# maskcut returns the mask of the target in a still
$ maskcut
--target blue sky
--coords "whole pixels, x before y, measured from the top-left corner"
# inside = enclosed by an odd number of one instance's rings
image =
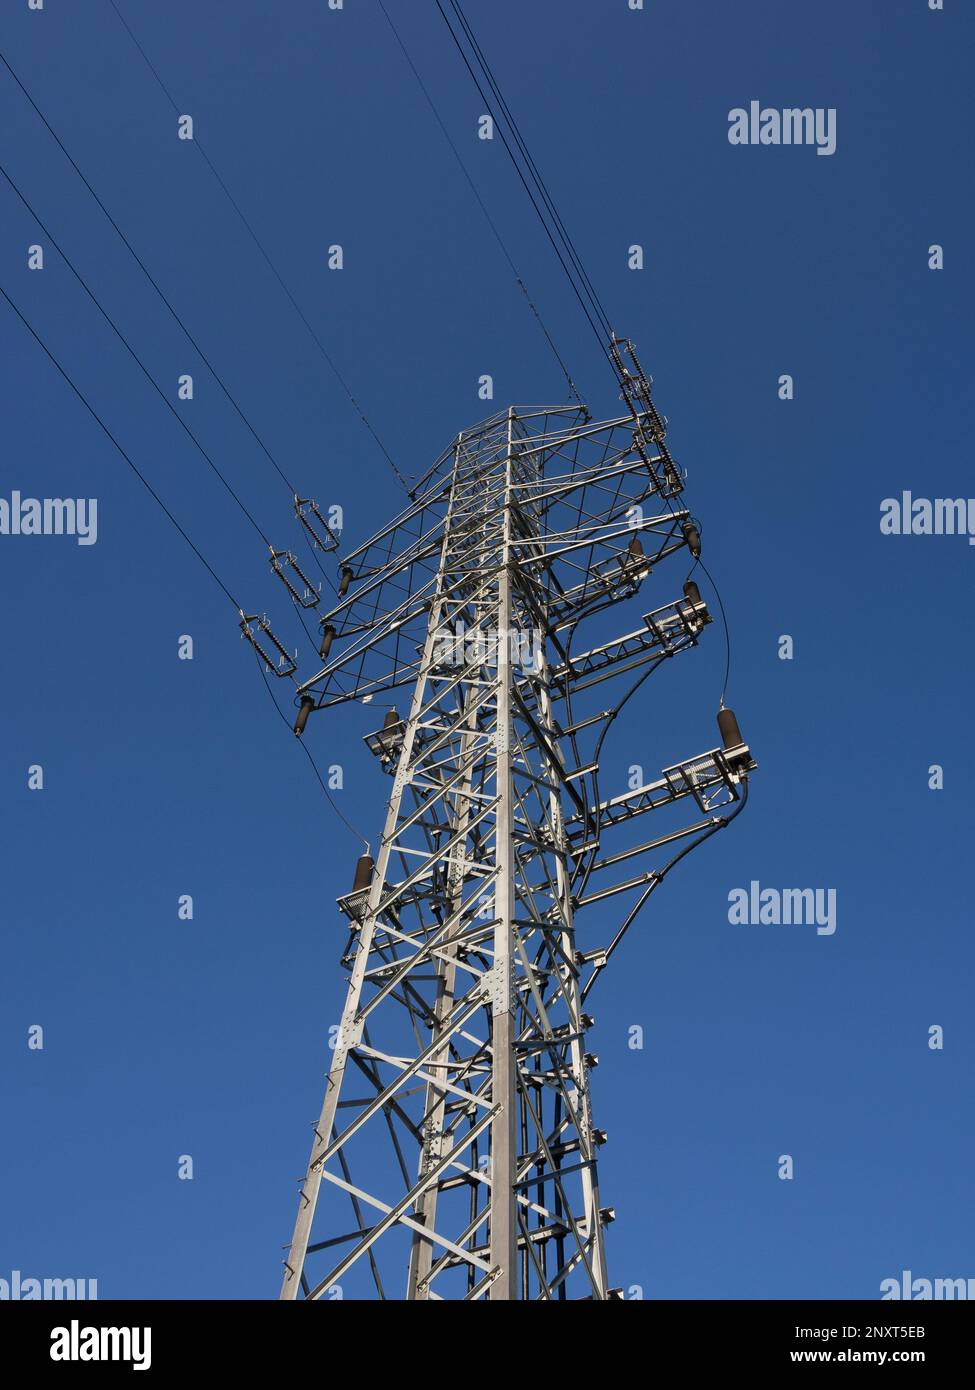
[[[601,1167],[612,1282],[650,1297],[876,1297],[886,1276],[975,1276],[968,1182],[973,1163],[970,830],[973,551],[963,537],[881,536],[880,504],[887,496],[968,497],[972,488],[970,63],[975,17],[961,1],[849,0],[651,0],[637,13],[620,0],[499,0],[465,7],[618,329],[633,338],[649,371],[731,621],[731,702],[760,763],[746,815],[669,878],[593,1001],[596,1122],[610,1132]],[[6,611],[0,789],[4,821],[0,1272],[97,1278],[101,1297],[273,1297],[343,993],[334,897],[349,888],[357,849],[273,711],[227,601],[5,304],[0,307],[5,372],[2,495],[98,497],[98,541],[0,536]],[[493,375],[496,405],[564,399],[561,375],[374,0],[259,4],[252,0],[118,0],[123,12],[402,471],[421,474],[456,432],[488,414],[476,381]],[[401,504],[394,477],[194,146],[176,139],[176,116],[106,0],[28,7],[5,6],[0,48],[291,478],[321,502],[342,504],[350,543],[366,538]],[[0,178],[0,280],[242,603],[292,622],[260,542],[55,253],[31,273],[26,248],[46,238]],[[0,68],[3,163],[172,399],[180,373],[195,376],[192,426],[276,544],[297,545],[288,493],[4,68]],[[616,414],[615,388],[500,145],[475,139],[482,106],[431,2],[388,0],[411,54],[595,416]],[[622,784],[633,761],[654,770],[712,745],[725,654],[717,624],[694,653],[647,685],[606,745],[606,776]],[[376,713],[353,707],[309,730],[318,761],[344,765],[343,811],[376,834],[388,786],[361,743]],[[729,145],[728,111],[751,102],[837,109],[837,151]],[[837,890],[837,931],[728,923],[728,893],[751,882]],[[631,243],[646,247],[644,271],[626,268]],[[177,920],[179,895],[193,894],[194,921]],[[193,635],[194,661],[176,659],[180,634]],[[193,1155],[194,1181],[176,1179],[181,1154]],[[340,274],[325,264],[331,243],[346,251]],[[795,377],[795,400],[777,398],[781,374]],[[945,269],[928,270],[931,244],[945,246]],[[777,1178],[780,1154],[793,1155],[795,1179]],[[645,1028],[644,1050],[628,1050],[630,1025]],[[32,764],[44,766],[44,790],[27,790]],[[930,765],[944,766],[944,790],[928,789]],[[794,638],[794,660],[778,659],[780,635]],[[33,1024],[44,1026],[43,1052],[25,1042]]]

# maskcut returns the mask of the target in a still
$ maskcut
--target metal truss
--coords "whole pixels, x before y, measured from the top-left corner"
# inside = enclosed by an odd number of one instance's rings
[[[509,409],[462,434],[415,488],[415,502],[340,564],[339,602],[321,618],[323,668],[298,688],[299,725],[335,705],[403,687],[406,704],[365,740],[393,781],[377,855],[360,858],[353,891],[338,901],[350,928],[348,990],[285,1265],[282,1299],[372,1295],[400,1300],[611,1298],[603,1242],[613,1211],[601,1205],[596,1154],[605,1137],[593,1121],[585,1000],[635,916],[670,867],[737,814],[753,762],[729,711],[723,711],[723,745],[668,767],[652,782],[606,800],[599,792],[599,752],[620,700],[605,703],[607,683],[641,678],[695,644],[711,618],[693,580],[618,636],[576,645],[579,626],[637,598],[646,577],[671,556],[683,557],[685,575],[700,547],[696,525],[679,501],[681,477],[663,442],[663,427],[637,363],[623,386],[630,414],[601,424],[570,408]],[[632,835],[650,812],[661,833],[642,843]],[[692,823],[673,823],[682,805],[691,808]],[[609,831],[621,839],[612,855],[604,847]]]

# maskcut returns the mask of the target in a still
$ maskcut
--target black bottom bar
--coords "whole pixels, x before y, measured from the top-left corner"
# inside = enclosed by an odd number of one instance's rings
[[[416,1371],[411,1334],[431,1334],[431,1319],[443,1329],[445,1362],[459,1351],[458,1334],[491,1335],[499,1373],[510,1383],[516,1362],[525,1358],[525,1335],[562,1326],[576,1374],[591,1358],[596,1373],[632,1363],[634,1374],[655,1365],[747,1375],[752,1370],[786,1371],[797,1365],[963,1368],[968,1362],[975,1321],[968,1301],[858,1302],[631,1302],[628,1308],[573,1304],[527,1307],[509,1304],[453,1306],[447,1325],[438,1306],[325,1300],[311,1308],[273,1302],[27,1301],[5,1307],[0,1314],[5,1366],[17,1365],[20,1384],[31,1384],[34,1372],[65,1381],[85,1371],[154,1375],[168,1383],[199,1367],[244,1375],[268,1374],[277,1385],[286,1372],[331,1368],[330,1381],[343,1362],[346,1374],[382,1366],[401,1370],[407,1384]],[[492,1337],[502,1327],[516,1339],[500,1345]]]

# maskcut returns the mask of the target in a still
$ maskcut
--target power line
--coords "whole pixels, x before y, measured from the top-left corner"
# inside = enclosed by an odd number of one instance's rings
[[[545,217],[504,132],[504,128],[494,115],[489,100],[477,75],[439,0],[435,0],[437,7],[482,99],[498,130],[508,155],[563,269],[603,354],[609,356],[602,334],[586,302]]]
[[[698,556],[696,563],[700,567],[709,580],[718,602],[724,629],[726,656],[725,668],[723,685],[719,704],[719,708],[724,708],[730,676],[732,650],[731,645],[730,630],[725,609],[719,588],[711,573]]]
[[[517,145],[524,158],[536,186],[552,217],[570,257],[578,272],[594,310],[601,318],[608,335],[612,334],[612,324],[587,273],[573,241],[533,158],[471,26],[457,0],[450,0],[451,7],[464,30],[473,51],[507,121]]]
[[[58,253],[73,275],[140,369],[160,398],[199,451],[263,542],[270,548],[270,542],[260,525],[183,417],[172,403],[97,297],[73,262],[4,166],[0,162],[0,172]]]
[[[0,52],[0,59],[94,199],[173,318],[204,363],[226,398],[259,446],[293,497],[298,497],[297,491],[262,438],[258,433],[205,353],[74,159],[70,154],[4,55]],[[62,249],[6,171],[5,176],[33,215],[108,321],[124,343],[172,412],[200,450],[270,550],[271,544],[268,538],[179,414],[160,390],[137,356],[106,313]],[[319,562],[318,568],[329,585],[335,593],[335,585]],[[299,614],[299,619],[308,639],[314,643],[303,617]]]
[[[298,497],[296,490],[150,271],[9,63],[1,52],[0,59],[140,268],[292,495]],[[260,525],[161,388],[70,258],[4,166],[0,165],[0,171],[123,345],[269,549],[272,545]],[[240,615],[245,610],[190,536],[8,293],[0,285],[0,293],[62,377]],[[405,490],[412,496],[409,487],[269,259],[266,252],[204,150],[200,150],[235,209],[352,401]],[[301,743],[327,801],[341,821],[368,848],[368,843],[334,802],[309,748]],[[113,7],[161,85],[161,80],[112,0]],[[262,678],[281,718],[289,724],[280,709],[258,657]],[[310,641],[310,635],[299,609],[299,619]]]
[[[0,172],[17,195],[23,205],[35,220],[107,323],[136,363],[150,384],[202,456],[268,549],[273,550],[270,540],[254,516],[182,416],[156,381],[125,336],[99,300],[82,275],[5,167],[0,162]],[[315,644],[300,608],[297,608],[299,621],[310,644]]]
[[[582,400],[571,374],[519,272],[496,224],[450,134],[429,91],[385,5],[384,0],[378,0],[379,6],[436,120],[438,125],[460,168],[515,279],[517,285],[524,295],[566,380],[571,395],[582,405]]]
[[[365,845],[367,853],[370,848],[369,843],[338,807],[327,786],[315,759],[304,739],[295,740],[306,754],[324,795],[332,809],[353,835]],[[267,677],[262,659],[255,653],[263,682],[276,711],[288,729],[289,733],[293,732],[290,722],[282,711]]]
[[[245,611],[230,589],[151,484],[93,406],[2,285],[0,293],[64,380],[183,539],[239,614]],[[314,758],[307,746],[302,744],[325,796],[333,811],[368,848],[368,843],[347,819],[336,804],[323,780]],[[270,696],[279,714],[287,722],[268,683],[260,658],[258,658],[259,669]]]
[[[339,369],[276,267],[249,220],[236,200],[200,140],[194,135],[193,142],[257,248],[268,267],[311,337],[323,359],[327,364],[401,485],[409,496],[413,495],[409,485]],[[177,115],[181,114],[181,109],[155,66],[114,0],[108,0],[120,21]]]
[[[229,389],[156,280],[98,194],[51,125],[4,55],[0,51],[0,59],[105,216],[205,365],[235,411],[291,493],[297,496],[297,491],[234,397]]]
[[[613,335],[612,324],[573,241],[503,94],[480,44],[458,0],[447,0],[467,39],[489,87],[512,132],[512,136],[525,163],[537,191],[554,223],[567,255],[579,277],[593,311],[600,318],[611,339]],[[505,147],[553,246],[590,323],[603,347],[602,341],[590,315],[585,309],[580,292],[506,138],[502,127],[498,125]],[[730,677],[731,657],[730,629],[719,588],[710,572],[698,557],[697,562],[707,576],[717,599],[724,629],[726,654],[725,671],[720,703],[723,709]],[[440,0],[436,0],[437,7],[466,66],[490,113],[488,99]],[[672,513],[676,510],[668,496],[665,500]],[[617,373],[611,352],[607,352],[611,364]]]
[[[748,800],[748,779],[744,776],[741,780],[741,795],[733,808],[727,815],[713,818],[712,823],[680,850],[659,870],[653,874],[647,886],[629,913],[588,980],[580,995],[580,1003],[584,1003],[600,975],[625,935],[647,903],[653,891],[672,869],[694,850],[719,831],[727,827],[744,810]]]
[[[177,530],[238,612],[242,613],[243,609],[230,590],[157,493],[77,385],[1,284],[0,293],[10,306],[69,386]]]

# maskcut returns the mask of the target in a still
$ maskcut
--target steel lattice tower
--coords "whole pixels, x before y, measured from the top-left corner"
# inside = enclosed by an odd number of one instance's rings
[[[605,1137],[593,1122],[585,999],[627,927],[671,864],[737,813],[752,760],[729,710],[721,713],[724,746],[668,768],[657,780],[607,800],[599,796],[598,755],[618,705],[605,705],[604,684],[627,671],[642,674],[695,643],[710,617],[694,582],[630,631],[575,652],[579,625],[637,596],[650,571],[671,555],[697,555],[698,529],[678,501],[682,479],[664,443],[664,426],[630,345],[614,343],[628,414],[597,424],[578,408],[511,409],[462,434],[414,490],[412,506],[341,563],[340,601],[322,620],[324,670],[300,687],[299,733],[312,712],[407,686],[409,711],[388,710],[383,728],[365,740],[393,779],[382,838],[358,863],[354,892],[338,901],[350,925],[348,990],[286,1262],[281,1298],[320,1298],[337,1286],[383,1298],[607,1298],[604,1227],[614,1213],[600,1206],[596,1151]],[[688,801],[697,805],[697,820],[641,844],[627,828],[647,813]],[[675,844],[671,860],[628,877],[620,865]],[[611,857],[602,848],[608,831],[620,827],[623,843]]]

